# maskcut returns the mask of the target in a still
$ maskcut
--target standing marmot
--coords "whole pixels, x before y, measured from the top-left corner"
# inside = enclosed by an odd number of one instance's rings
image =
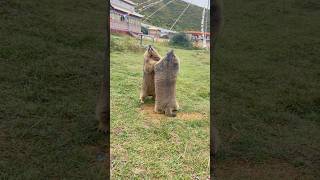
[[[143,75],[143,81],[141,90],[140,95],[140,102],[143,103],[144,103],[144,99],[148,96],[153,96],[155,99],[155,93],[154,74],[154,66],[161,58],[161,57],[155,49],[150,45],[149,45],[147,50],[144,55]]]
[[[156,98],[155,107],[154,111],[158,113],[165,113],[165,115],[172,117],[176,117],[176,112],[178,109],[178,105],[176,101],[176,80],[179,70],[179,61],[172,49],[171,51],[167,53],[166,57],[165,57],[155,64],[154,68],[155,74],[154,80],[155,82],[155,88]]]

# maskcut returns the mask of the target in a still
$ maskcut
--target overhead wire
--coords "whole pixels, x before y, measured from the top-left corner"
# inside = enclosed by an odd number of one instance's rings
[[[154,15],[156,13],[174,1],[176,0],[171,0],[159,8],[143,20],[143,22],[144,22]],[[158,0],[160,1],[153,2],[147,5],[142,7],[140,10],[140,12],[141,12],[154,6],[163,1],[164,0]],[[191,4],[190,2],[186,2],[189,4],[186,7],[175,21],[170,28],[171,31],[172,29],[180,19],[187,9],[188,9]],[[208,24],[207,26],[208,20],[208,15],[209,11],[208,6],[209,8],[209,3],[210,1],[208,0],[207,6],[206,10],[207,9],[205,20],[205,31],[203,32],[207,32],[207,30]],[[147,4],[145,3],[152,1],[150,0],[148,1],[140,4],[138,5]]]
[[[186,7],[179,16],[176,20],[172,25],[170,28],[171,31],[172,29],[179,20],[181,17],[183,15],[190,5],[189,1],[188,4]]]
[[[168,2],[155,11],[145,19],[142,21],[144,22],[156,13],[160,10],[167,6],[169,4],[173,2],[174,1],[176,0],[172,0]]]
[[[150,8],[162,2],[164,0],[160,0],[155,2],[154,2],[140,8],[139,11],[140,12],[141,12]]]
[[[154,1],[152,0],[148,0],[148,1],[140,3],[140,4],[137,5],[140,6],[147,3],[151,1]]]

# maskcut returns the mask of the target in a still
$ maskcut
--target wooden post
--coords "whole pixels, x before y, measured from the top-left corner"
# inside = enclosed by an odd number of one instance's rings
[[[142,47],[142,42],[143,34],[140,34],[140,44]]]

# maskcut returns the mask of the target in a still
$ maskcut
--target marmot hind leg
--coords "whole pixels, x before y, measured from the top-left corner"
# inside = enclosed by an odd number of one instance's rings
[[[139,97],[140,103],[144,103],[144,101],[147,96],[145,91],[143,89],[140,94],[140,99]]]
[[[179,106],[178,102],[176,102],[174,108],[172,109],[176,111],[179,110],[180,106]]]
[[[164,113],[161,108],[159,108],[155,103],[154,111],[155,113],[162,114]]]
[[[166,108],[165,111],[165,115],[169,117],[176,117],[176,110],[174,110],[171,108]]]

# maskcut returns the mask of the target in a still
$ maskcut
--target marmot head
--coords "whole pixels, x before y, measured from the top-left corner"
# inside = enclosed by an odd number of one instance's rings
[[[164,70],[176,73],[179,71],[179,60],[177,56],[175,55],[173,50],[172,50],[168,52],[165,57],[160,60],[155,66],[155,71],[162,71]]]
[[[161,58],[158,52],[150,45],[149,45],[146,53],[148,53],[146,55],[150,58],[156,61],[159,61]]]
[[[164,59],[166,62],[166,63],[170,68],[170,69],[174,70],[178,70],[179,68],[179,61],[175,54],[174,55],[174,51],[172,50],[170,51],[169,51]]]

